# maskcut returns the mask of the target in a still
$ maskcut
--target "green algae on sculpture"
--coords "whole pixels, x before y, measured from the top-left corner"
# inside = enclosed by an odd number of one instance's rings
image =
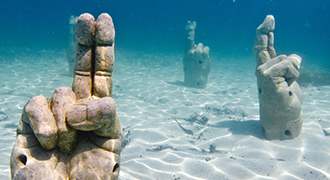
[[[194,40],[195,36],[195,31],[197,24],[195,21],[193,22],[188,21],[187,25],[186,26],[186,42],[183,60],[184,72],[184,82],[186,86],[190,87],[205,88],[207,84],[208,78],[209,73],[211,68],[209,54],[209,50],[210,50],[208,46],[204,46],[201,42],[200,44],[196,45]]]
[[[17,129],[17,139],[12,151],[11,159],[10,163],[12,179],[47,179],[51,180],[56,179],[118,179],[119,175],[121,146],[123,134],[118,118],[115,101],[111,98],[112,80],[112,73],[114,58],[114,38],[115,32],[112,20],[108,14],[104,13],[100,15],[96,23],[92,15],[85,13],[78,18],[76,30],[77,44],[75,60],[75,75],[72,89],[69,87],[62,87],[56,88],[53,95],[48,102],[45,97],[39,96],[31,98],[24,107],[20,123]],[[112,32],[102,33],[98,33],[98,30],[103,31],[104,29]],[[101,24],[103,28],[97,28],[95,24]],[[99,37],[95,39],[95,30]],[[98,56],[92,54],[98,51]],[[96,49],[105,49],[100,51]]]
[[[255,43],[253,49],[256,59],[257,64],[256,75],[258,83],[260,120],[264,136],[269,139],[273,140],[274,139],[283,140],[296,138],[301,133],[303,121],[302,118],[302,108],[303,94],[296,80],[299,76],[299,70],[302,59],[298,55],[294,54],[288,56],[282,55],[276,57],[276,53],[274,47],[274,38],[273,31],[275,27],[275,20],[272,15],[268,15],[262,24],[257,29]]]

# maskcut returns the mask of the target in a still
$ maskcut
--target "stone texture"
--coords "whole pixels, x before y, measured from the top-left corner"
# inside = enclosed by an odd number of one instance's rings
[[[60,88],[56,88],[54,93],[50,101],[51,109],[55,119],[57,123],[58,131],[58,145],[62,152],[66,154],[68,154],[72,153],[76,145],[77,141],[77,130],[72,128],[67,124],[66,119],[67,109],[68,109],[76,103],[76,98],[70,87],[58,87]]]
[[[41,147],[38,140],[33,133],[31,134],[18,134],[11,156],[10,164],[11,170],[11,175],[12,179],[16,180],[25,179],[39,179],[52,180],[54,179],[59,180],[63,180],[67,179],[68,175],[66,168],[68,163],[66,159],[63,154],[59,153],[57,149],[47,150]]]
[[[301,58],[297,55],[293,54],[289,56],[282,55],[275,57],[276,55],[274,47],[273,48],[274,37],[271,31],[273,31],[275,21],[273,16],[269,15],[262,24],[258,27],[256,39],[254,47],[254,53],[256,57],[257,65],[256,74],[258,82],[260,116],[260,120],[264,136],[269,139],[273,140],[277,139],[279,140],[292,139],[298,136],[302,129],[303,120],[302,119],[302,107],[303,95],[299,86],[296,82],[296,80],[300,75],[298,71],[301,63]]]
[[[80,45],[82,44],[77,44],[76,48],[75,63],[75,71],[79,71],[90,72],[91,74],[92,66],[92,55],[93,57],[92,51],[92,47],[88,46]]]
[[[112,77],[106,74],[104,75],[97,75],[97,73],[94,77],[93,92],[94,96],[99,97],[103,97],[112,96]],[[100,74],[99,72],[98,74]]]
[[[42,147],[46,149],[52,149],[57,145],[57,141],[58,135],[56,124],[54,117],[51,111],[50,111],[47,99],[42,96],[38,96],[31,98],[27,103],[24,108],[21,120],[25,123],[29,124],[34,131],[34,133],[36,136]]]
[[[95,39],[96,43],[95,52],[95,72],[93,86],[93,96],[100,98],[105,97],[112,96],[112,76],[114,60],[114,49],[115,31],[112,19],[108,14],[104,13],[97,18],[96,24],[96,28]]]
[[[114,44],[95,47],[95,39],[94,32],[95,26],[94,17],[86,13],[80,16],[77,23],[76,31],[76,35],[78,43],[76,50],[74,82],[72,88],[68,87],[62,87],[56,88],[53,95],[48,102],[46,98],[39,96],[31,98],[24,107],[22,115],[17,131],[17,138],[12,151],[10,165],[12,179],[66,179],[118,179],[120,166],[120,156],[123,133],[117,115],[115,101],[111,98],[112,82],[112,74],[114,58]],[[114,30],[111,17],[106,14],[102,14],[100,21],[101,31],[107,31],[109,28]],[[114,33],[112,37],[103,39],[102,42],[107,42],[110,38],[114,43]],[[100,32],[102,38],[109,35]],[[112,22],[105,22],[110,19]],[[112,27],[105,27],[112,25]]]
[[[81,15],[78,19],[76,30],[76,37],[83,37],[82,40],[77,40],[78,44],[76,49],[75,66],[75,79],[73,85],[73,90],[76,94],[78,99],[91,99],[91,95],[95,98],[99,98],[112,96],[112,75],[114,60],[114,47],[115,31],[112,19],[108,14],[104,13],[99,16],[96,22],[92,23],[91,21],[95,19],[86,13]],[[86,38],[90,38],[88,34],[91,34],[92,30],[95,35],[91,41],[94,43],[86,43],[85,40]],[[84,32],[88,32],[87,34],[78,32],[79,29]],[[93,71],[91,67],[95,67]],[[93,24],[93,27],[89,27]]]
[[[79,44],[87,46],[91,46],[95,44],[94,37],[95,29],[94,22],[95,24],[95,19],[91,14],[85,13],[81,15],[80,15],[77,21],[76,28],[76,32],[75,34],[76,40]]]
[[[93,61],[92,58],[92,47],[82,45],[78,43],[76,49],[75,62],[74,75],[74,79],[72,87],[77,99],[90,99],[92,94],[92,65]]]
[[[208,76],[210,72],[211,66],[210,62],[209,53],[210,50],[208,46],[204,46],[201,42],[197,46],[194,41],[196,25],[197,25],[195,21],[191,23],[189,20],[186,27],[186,44],[183,61],[184,71],[184,82],[186,86],[190,87],[205,88],[207,84],[208,78]]]
[[[265,19],[263,23],[257,28],[256,33],[255,43],[253,49],[254,55],[255,53],[257,63],[257,67],[265,63],[270,59],[276,57],[276,52],[273,46],[274,44],[274,38],[273,31],[275,27],[275,20],[273,16],[272,15],[268,15]]]
[[[96,22],[96,27],[95,40],[97,45],[107,45],[112,46],[114,42],[115,36],[115,31],[112,19],[107,13],[102,13],[98,18]]]
[[[91,99],[92,91],[92,79],[90,73],[79,72],[75,71],[75,74],[73,83],[72,88],[74,92],[76,95],[77,100],[81,99],[85,100],[86,99]]]
[[[97,146],[93,143],[90,143],[90,139],[86,136],[80,143],[77,147],[78,150],[71,155],[73,156],[70,160],[70,167],[74,167],[70,169],[70,179],[91,179],[95,180],[114,179],[118,179],[119,175],[120,161],[120,156],[116,153],[112,153]]]
[[[111,124],[116,121],[116,108],[114,100],[110,97],[106,97],[99,99],[95,99],[87,101],[82,104],[79,104],[71,106],[68,110],[66,115],[68,124],[78,130],[87,131],[92,131],[97,129],[102,128],[107,124]]]
[[[96,46],[95,49],[95,71],[94,82],[93,87],[94,87],[93,91],[93,95],[97,97],[103,97],[112,96],[112,78],[114,59],[114,46]]]
[[[100,71],[104,71],[110,73],[112,73],[113,69],[114,59],[114,47],[112,46],[96,46],[95,49],[95,68],[96,72]]]

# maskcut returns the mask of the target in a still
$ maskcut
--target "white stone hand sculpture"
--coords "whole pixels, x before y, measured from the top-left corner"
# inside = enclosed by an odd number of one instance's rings
[[[122,129],[118,120],[115,101],[111,98],[112,84],[112,72],[114,60],[114,44],[115,32],[112,20],[108,14],[104,13],[99,16],[96,22],[92,15],[85,13],[80,16],[77,22],[76,33],[76,37],[78,44],[76,49],[75,66],[75,75],[72,90],[68,87],[59,87],[55,91],[49,102],[43,96],[37,96],[30,99],[24,107],[21,119],[17,131],[17,139],[12,152],[10,165],[12,179],[47,179],[51,180],[58,179],[118,179],[119,174],[120,156],[122,135]]]
[[[201,42],[197,45],[196,45],[194,40],[195,36],[196,22],[192,22],[192,24],[189,20],[186,27],[186,45],[184,53],[183,63],[184,67],[184,81],[185,85],[190,87],[205,88],[207,84],[208,76],[210,72],[211,67],[209,53],[210,49],[208,46],[204,46]]]
[[[253,50],[256,57],[257,67],[256,74],[258,82],[260,117],[261,124],[264,136],[269,139],[280,139],[278,140],[292,139],[298,136],[301,131],[303,122],[302,117],[302,107],[303,95],[299,86],[295,80],[300,76],[298,71],[300,67],[301,59],[298,55],[293,54],[289,56],[281,55],[276,57],[274,46],[274,36],[272,32],[275,26],[274,16],[268,15],[262,24],[257,28],[255,44],[254,45]]]

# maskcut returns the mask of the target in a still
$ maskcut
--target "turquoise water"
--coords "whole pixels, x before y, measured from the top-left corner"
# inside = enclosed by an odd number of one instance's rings
[[[330,2],[326,0],[311,1],[307,0],[256,0],[252,2],[241,0],[218,0],[194,1],[183,0],[179,1],[173,0],[148,0],[142,1],[128,0],[68,1],[61,0],[56,1],[8,1],[2,0],[0,10],[2,17],[0,21],[2,25],[0,30],[1,46],[1,54],[6,53],[6,48],[13,46],[23,46],[30,49],[37,48],[62,48],[66,46],[68,34],[68,20],[71,15],[77,16],[87,11],[96,17],[103,12],[109,13],[114,20],[116,31],[116,48],[124,47],[147,52],[181,52],[183,48],[184,26],[188,20],[197,21],[196,40],[209,46],[213,52],[225,56],[243,56],[252,54],[252,46],[255,35],[255,28],[262,22],[266,15],[271,14],[276,18],[275,45],[278,53],[290,54],[294,52],[301,55],[306,62],[317,63],[329,66],[330,62],[329,41],[330,33]]]
[[[318,153],[319,146],[315,146],[315,139],[308,139],[310,132],[317,132],[313,136],[321,136],[316,144],[320,145],[329,140],[329,135],[318,130],[327,127],[330,121],[329,99],[330,71],[330,0],[309,1],[305,0],[257,0],[253,1],[241,0],[207,0],[203,1],[153,0],[138,1],[134,0],[108,0],[71,2],[62,0],[56,1],[2,1],[0,7],[1,16],[0,41],[0,74],[7,74],[0,77],[0,127],[1,131],[0,148],[0,178],[9,178],[9,158],[12,145],[15,140],[15,131],[24,104],[30,97],[42,94],[49,99],[55,87],[71,85],[72,80],[68,73],[64,50],[68,47],[69,31],[69,19],[71,15],[77,16],[87,11],[96,17],[105,11],[112,16],[116,31],[116,52],[114,97],[118,105],[119,115],[127,140],[134,139],[130,132],[138,138],[144,132],[152,132],[159,124],[143,129],[142,124],[149,124],[143,120],[147,117],[154,121],[171,119],[171,115],[181,117],[178,122],[182,123],[202,107],[207,110],[208,103],[214,101],[216,109],[228,109],[229,114],[222,114],[215,117],[209,117],[211,122],[219,126],[231,127],[238,136],[232,136],[225,143],[234,143],[243,136],[248,139],[258,139],[258,145],[270,147],[275,146],[271,142],[265,141],[259,133],[254,131],[258,129],[258,114],[256,84],[254,73],[254,59],[252,49],[255,36],[255,30],[268,14],[275,16],[275,48],[278,54],[287,54],[296,53],[302,57],[301,78],[297,80],[304,92],[305,99],[303,108],[306,125],[303,135],[293,142],[302,142],[302,147],[307,149],[307,155],[312,164],[326,172],[322,174],[330,173],[325,161],[330,157],[327,151],[330,147],[323,147],[324,152]],[[195,41],[209,46],[212,65],[209,84],[209,89],[203,90],[186,89],[177,82],[182,80],[181,63],[184,46],[185,26],[188,20],[197,22]],[[195,137],[182,136],[182,148],[174,147],[177,137],[163,136],[174,142],[168,146],[150,143],[145,143],[147,149],[162,147],[168,150],[189,152],[188,158],[198,152],[193,148],[202,147],[198,142],[197,136],[200,124],[195,123],[193,128]],[[128,172],[135,168],[139,170],[140,166],[130,165],[133,154],[140,146],[136,142],[126,148],[122,155],[123,159],[123,179],[130,179],[128,174],[137,177]],[[202,150],[218,152],[222,142],[213,147],[211,138],[203,137],[208,140]],[[240,118],[247,121],[248,126],[243,133],[234,123]],[[225,134],[217,135],[217,126],[210,125],[209,136],[215,139]],[[276,142],[276,149],[290,150],[290,142]],[[144,83],[150,88],[138,87],[135,92],[130,83]],[[168,129],[177,128],[178,134],[182,133],[173,118]],[[233,113],[241,103],[247,107],[238,110],[238,114]],[[217,122],[220,117],[229,121],[224,125]],[[149,107],[148,102],[153,109],[139,111],[141,106]],[[191,148],[188,142],[194,140],[197,145]],[[194,168],[187,168],[187,172],[194,173]],[[237,75],[237,82],[229,79]],[[134,130],[134,120],[139,127]],[[230,148],[225,147],[226,152],[231,152]],[[160,170],[151,163],[150,167]],[[205,93],[205,98],[197,95]],[[259,163],[261,169],[260,174],[265,173]],[[181,106],[189,110],[180,110]],[[211,159],[217,156],[211,153]],[[197,160],[206,158],[197,156]],[[150,79],[148,72],[153,72]],[[312,157],[308,152],[315,152]],[[140,80],[133,75],[141,76]],[[251,141],[246,141],[247,147]],[[245,64],[247,60],[253,61]],[[228,153],[229,159],[233,157]],[[134,109],[130,109],[133,103]],[[168,125],[166,120],[164,126]]]

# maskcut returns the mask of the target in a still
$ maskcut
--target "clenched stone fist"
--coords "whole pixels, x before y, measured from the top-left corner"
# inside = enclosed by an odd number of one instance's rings
[[[268,15],[262,24],[257,29],[255,43],[253,49],[256,59],[257,65],[256,74],[258,82],[260,113],[260,120],[264,136],[269,139],[280,139],[278,140],[292,139],[298,136],[301,131],[303,122],[302,117],[302,107],[303,95],[299,86],[295,80],[299,77],[299,70],[302,59],[296,53],[289,56],[281,55],[276,57],[276,53],[274,47],[274,38],[273,31],[275,27],[275,21],[273,15]]]

